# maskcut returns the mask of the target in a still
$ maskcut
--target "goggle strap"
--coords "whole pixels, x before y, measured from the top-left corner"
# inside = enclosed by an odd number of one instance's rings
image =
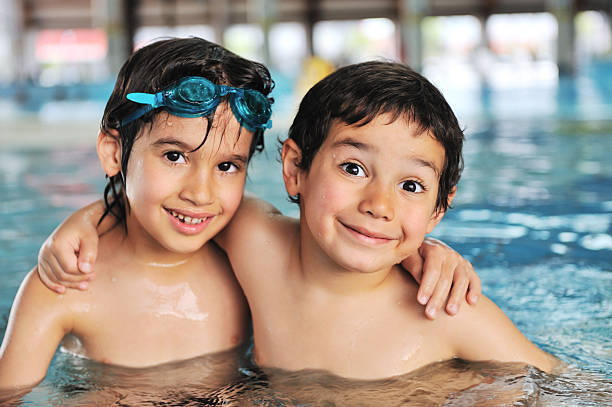
[[[224,96],[231,92],[234,88],[230,87],[226,85],[217,85],[219,90],[219,96]]]
[[[152,105],[145,105],[135,111],[131,114],[126,117],[121,121],[120,126],[122,127],[128,124],[144,115],[149,112],[155,109],[156,108]]]

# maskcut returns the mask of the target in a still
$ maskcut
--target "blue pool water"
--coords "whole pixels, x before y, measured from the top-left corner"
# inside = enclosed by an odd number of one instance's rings
[[[46,379],[22,400],[25,405],[79,405],[81,398],[107,406],[121,399],[128,405],[171,405],[171,400],[182,400],[180,405],[219,405],[226,400],[249,400],[242,405],[398,405],[408,401],[415,405],[475,405],[475,401],[518,390],[519,405],[533,405],[537,401],[547,405],[595,406],[612,404],[612,159],[612,64],[603,63],[584,69],[575,80],[561,80],[557,87],[498,90],[443,90],[465,128],[467,139],[464,152],[466,166],[453,207],[434,233],[469,259],[483,280],[483,291],[494,300],[530,339],[571,366],[559,376],[547,376],[533,370],[515,370],[503,365],[448,362],[413,375],[376,382],[361,383],[331,377],[319,372],[309,373],[270,372],[263,376],[244,357],[236,367],[223,355],[152,369],[132,370],[103,366],[58,351]],[[0,332],[4,332],[10,306],[21,279],[35,263],[39,246],[65,215],[100,196],[104,182],[94,149],[95,134],[85,134],[91,141],[90,146],[27,148],[3,144],[0,156]],[[286,200],[276,156],[276,138],[283,137],[293,106],[289,98],[279,95],[277,104],[290,106],[276,114],[274,131],[268,135],[267,151],[252,162],[248,189],[276,204],[285,214],[297,215],[296,208]],[[493,382],[436,399],[440,392],[439,381],[451,371],[457,378],[494,377]],[[228,364],[235,374],[233,385],[214,387],[206,380]],[[340,400],[339,394],[352,394]]]

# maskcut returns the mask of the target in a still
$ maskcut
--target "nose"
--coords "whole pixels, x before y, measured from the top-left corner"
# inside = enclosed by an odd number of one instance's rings
[[[359,211],[372,217],[378,219],[389,221],[394,218],[394,200],[393,189],[389,187],[385,187],[379,182],[371,182],[364,188],[362,198],[359,204]]]
[[[195,206],[203,206],[212,203],[214,200],[214,189],[215,191],[214,179],[209,171],[202,171],[200,168],[200,171],[191,171],[187,173],[183,180],[183,185],[180,194],[181,199],[187,201]]]

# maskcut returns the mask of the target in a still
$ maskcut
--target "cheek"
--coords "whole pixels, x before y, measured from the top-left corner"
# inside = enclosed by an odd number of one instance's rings
[[[347,206],[354,195],[354,191],[347,187],[346,183],[335,182],[333,177],[321,178],[306,192],[305,209],[309,222],[314,222],[318,223],[330,220],[329,216],[338,214]]]
[[[345,206],[345,201],[353,194],[347,189],[342,187],[342,185],[335,185],[331,182],[324,182],[321,186],[318,192],[318,206],[326,212],[334,212]]]
[[[158,196],[162,195],[164,185],[171,185],[174,183],[162,181],[166,177],[164,172],[159,170],[143,159],[135,159],[130,161],[127,172],[126,183],[126,195],[131,205],[154,200]]]
[[[242,178],[219,184],[218,196],[220,197],[222,201],[223,209],[224,213],[233,216],[240,204],[244,191],[245,177]]]
[[[428,227],[433,216],[429,208],[418,208],[412,207],[397,211],[401,217],[401,222],[404,226],[405,232],[408,236],[421,239],[428,233]]]

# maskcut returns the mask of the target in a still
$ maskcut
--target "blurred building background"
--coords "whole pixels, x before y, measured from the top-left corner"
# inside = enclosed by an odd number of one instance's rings
[[[610,59],[612,38],[611,27],[612,0],[0,0],[0,121],[25,112],[36,112],[37,117],[52,121],[65,116],[73,120],[84,119],[97,121],[119,67],[132,50],[163,36],[199,36],[221,44],[243,56],[266,63],[271,69],[278,84],[278,91],[301,93],[333,67],[372,58],[402,60],[423,73],[441,88],[498,89],[537,86],[554,86],[566,76],[574,76],[591,62]]]

